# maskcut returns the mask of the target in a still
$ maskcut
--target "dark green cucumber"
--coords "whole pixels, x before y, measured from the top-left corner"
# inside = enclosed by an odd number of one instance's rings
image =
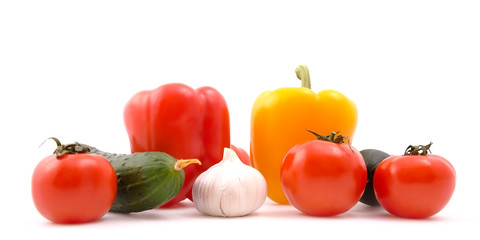
[[[185,176],[183,168],[189,164],[194,162],[199,164],[199,160],[178,160],[165,152],[147,152],[128,154],[116,154],[100,151],[94,147],[88,146],[90,153],[98,154],[106,158],[112,165],[117,175],[118,188],[116,197],[110,211],[113,212],[125,213],[138,212],[156,208],[164,204],[176,196],[180,191],[183,185]]]

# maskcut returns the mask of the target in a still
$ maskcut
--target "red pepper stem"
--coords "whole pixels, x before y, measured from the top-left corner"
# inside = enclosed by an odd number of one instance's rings
[[[300,65],[295,69],[296,77],[302,81],[302,87],[304,87],[310,89],[311,89],[311,82],[310,78],[309,71],[308,67],[305,65]]]

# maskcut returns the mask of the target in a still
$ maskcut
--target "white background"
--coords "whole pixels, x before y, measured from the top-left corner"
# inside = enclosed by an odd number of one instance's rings
[[[470,234],[472,238],[478,237],[479,191],[479,88],[476,84],[480,78],[480,7],[478,1],[245,1],[54,1],[7,1],[0,2],[0,103],[1,109],[0,140],[3,156],[1,162],[1,235],[13,234],[17,239],[27,235],[48,236],[52,239],[84,239],[88,237],[119,238],[172,237],[201,238],[238,238],[268,236],[324,238],[328,237],[381,238],[398,238],[426,236],[456,237],[460,234]],[[99,222],[77,225],[58,225],[50,223],[38,214],[31,199],[30,182],[33,169],[39,161],[53,151],[54,143],[50,141],[39,147],[46,138],[54,136],[66,143],[77,141],[90,144],[111,152],[129,152],[129,143],[123,123],[123,106],[133,94],[143,89],[152,89],[169,82],[182,82],[193,87],[212,86],[221,92],[230,107],[232,144],[249,149],[250,110],[255,99],[261,92],[287,86],[300,86],[293,71],[300,63],[310,66],[313,90],[336,89],[356,102],[359,112],[359,120],[353,145],[358,149],[377,148],[392,154],[402,154],[407,145],[433,142],[432,151],[450,160],[457,170],[457,187],[449,204],[438,215],[426,220],[409,220],[392,217],[381,209],[372,210],[361,203],[345,214],[330,218],[307,217],[290,206],[280,206],[269,201],[253,215],[242,218],[225,219],[200,216],[190,202],[183,202],[178,208],[127,215],[108,214]]]

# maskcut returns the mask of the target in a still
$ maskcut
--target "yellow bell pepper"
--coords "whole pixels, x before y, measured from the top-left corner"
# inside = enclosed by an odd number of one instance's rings
[[[302,81],[302,87],[286,87],[264,92],[258,96],[253,105],[251,115],[251,157],[252,165],[263,174],[267,182],[268,190],[268,198],[280,204],[288,204],[288,200],[284,194],[280,178],[280,170],[283,159],[287,152],[295,145],[317,138],[305,129],[314,131],[319,134],[328,135],[333,131],[338,131],[352,142],[357,123],[357,109],[355,103],[339,92],[334,90],[326,90],[316,93],[310,89],[310,81],[308,67],[301,65],[296,70],[297,77]]]

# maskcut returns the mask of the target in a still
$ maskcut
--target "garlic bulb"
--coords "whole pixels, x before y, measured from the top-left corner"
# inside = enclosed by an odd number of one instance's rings
[[[197,177],[194,183],[192,193],[194,203],[197,210],[202,213],[214,216],[232,217],[243,216],[252,213],[262,206],[265,201],[267,193],[267,187],[265,179],[261,173],[254,168],[244,164],[232,149],[226,148],[224,150],[223,160],[210,168]]]

